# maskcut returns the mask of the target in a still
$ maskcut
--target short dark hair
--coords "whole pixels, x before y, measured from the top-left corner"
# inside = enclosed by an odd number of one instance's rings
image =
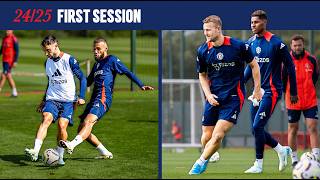
[[[299,34],[296,34],[291,37],[291,42],[294,41],[302,40],[303,43],[304,41],[304,37],[303,36]]]
[[[48,45],[50,45],[56,43],[58,44],[58,41],[55,36],[51,35],[46,36],[44,39],[43,39],[41,43],[42,47],[44,47]]]
[[[267,15],[265,11],[261,10],[258,10],[254,11],[251,15],[251,17],[259,17],[257,18],[261,19],[267,20]]]
[[[108,46],[107,40],[101,37],[99,37],[95,39],[93,43],[94,44],[102,42],[106,43]]]
[[[222,22],[220,17],[215,15],[211,15],[209,16],[202,20],[204,21],[201,22],[206,23],[207,23],[211,22],[221,27],[222,29]]]

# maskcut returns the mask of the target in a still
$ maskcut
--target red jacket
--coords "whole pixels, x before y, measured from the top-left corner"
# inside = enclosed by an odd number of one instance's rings
[[[287,81],[287,76],[285,66],[283,69],[283,75],[285,91],[285,95],[286,107],[287,109],[296,110],[304,110],[317,106],[317,101],[316,90],[315,85],[318,78],[319,72],[319,70],[317,66],[317,62],[316,58],[311,55],[308,51],[304,51],[304,53],[298,57],[291,52],[291,56],[295,65],[297,85],[298,98],[298,102],[296,104],[292,104],[290,100],[290,85],[288,79]]]
[[[3,56],[3,62],[7,62],[11,65],[15,62],[17,61],[18,49],[18,41],[16,37],[12,34],[13,35],[6,36],[3,38],[2,43],[0,55],[1,53]]]

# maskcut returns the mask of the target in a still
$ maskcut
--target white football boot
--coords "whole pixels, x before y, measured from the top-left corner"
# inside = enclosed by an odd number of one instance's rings
[[[34,149],[28,148],[27,147],[24,151],[27,157],[28,156],[31,160],[32,161],[37,161],[38,159],[38,151],[37,153]]]

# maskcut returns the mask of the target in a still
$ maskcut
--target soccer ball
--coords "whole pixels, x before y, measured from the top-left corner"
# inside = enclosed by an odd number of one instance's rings
[[[320,179],[320,163],[314,160],[308,160],[306,159],[302,161],[299,161],[293,169],[292,176],[293,174],[293,179]]]
[[[310,152],[306,152],[302,154],[300,158],[300,161],[307,160],[311,160],[318,161],[317,157],[315,157],[317,156]]]
[[[59,153],[55,150],[51,148],[50,149],[46,149],[44,152],[43,157],[43,159],[42,159],[45,165],[48,166],[54,166],[58,165],[59,157]]]
[[[212,163],[217,162],[220,160],[220,156],[218,152],[216,152],[210,157],[209,162],[214,162]]]

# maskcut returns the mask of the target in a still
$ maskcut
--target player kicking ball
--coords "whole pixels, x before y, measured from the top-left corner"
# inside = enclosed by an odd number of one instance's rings
[[[42,113],[42,121],[38,129],[34,144],[34,148],[25,148],[25,154],[30,157],[32,161],[37,161],[39,152],[41,148],[43,141],[47,135],[47,131],[52,122],[58,122],[58,126],[57,145],[60,140],[66,140],[68,135],[67,130],[68,125],[73,125],[73,119],[72,119],[75,102],[80,105],[85,104],[85,93],[87,81],[81,70],[77,61],[70,55],[61,51],[60,52],[58,40],[54,36],[50,35],[43,39],[41,45],[46,56],[48,57],[45,63],[46,69],[46,73],[48,80],[48,84],[46,92],[37,110],[38,112]],[[56,149],[59,154],[59,165],[64,165],[65,163],[63,160],[64,148],[58,145]],[[75,75],[80,81],[80,92],[79,99],[76,95],[76,89],[74,77]]]
[[[60,145],[66,149],[69,154],[71,154],[76,146],[77,146],[85,140],[90,140],[90,143],[98,148],[98,147],[103,145],[101,143],[95,135],[91,133],[93,127],[103,116],[111,107],[114,82],[117,74],[125,74],[128,78],[132,80],[143,90],[153,90],[153,87],[149,86],[145,86],[134,74],[128,70],[124,64],[115,56],[107,54],[108,48],[107,41],[102,38],[96,38],[93,43],[93,51],[96,62],[92,69],[90,74],[87,79],[87,83],[88,87],[94,82],[94,87],[90,101],[87,105],[82,115],[79,116],[81,120],[78,130],[78,135],[71,141],[60,140]],[[104,148],[101,148],[101,156],[98,158],[112,158],[113,156],[111,152]]]

